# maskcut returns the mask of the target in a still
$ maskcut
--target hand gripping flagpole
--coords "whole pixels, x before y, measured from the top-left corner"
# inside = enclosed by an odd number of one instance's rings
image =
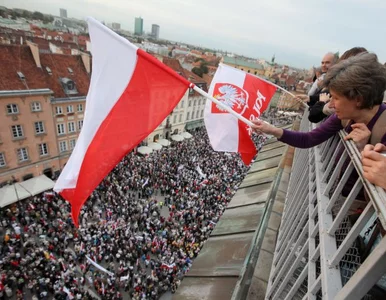
[[[215,98],[196,86],[192,83],[191,82],[190,88],[191,88],[203,96],[210,100],[216,104],[220,107],[228,112],[247,125],[251,127],[253,126],[253,123],[249,120],[247,119],[243,116],[239,114],[223,103],[219,101]]]

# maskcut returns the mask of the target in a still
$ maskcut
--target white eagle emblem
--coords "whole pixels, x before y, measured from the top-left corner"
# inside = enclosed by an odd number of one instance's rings
[[[214,97],[218,100],[222,102],[233,110],[240,114],[244,112],[248,105],[247,104],[248,96],[247,92],[239,87],[232,84],[227,83],[225,84],[218,84],[215,89]],[[224,112],[224,109],[216,105],[216,107],[219,111]]]

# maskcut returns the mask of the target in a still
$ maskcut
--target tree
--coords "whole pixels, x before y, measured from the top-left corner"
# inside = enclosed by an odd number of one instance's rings
[[[35,11],[34,13],[33,11],[32,17],[33,19],[38,20],[44,20],[44,16],[41,12]]]
[[[194,67],[192,70],[192,72],[200,77],[203,77],[203,73],[204,74],[201,68],[197,67]]]
[[[30,19],[32,15],[32,13],[30,11],[24,10],[22,14],[22,17],[26,19]]]
[[[203,74],[207,74],[209,72],[208,68],[207,63],[202,62],[200,66],[201,71],[202,69]]]

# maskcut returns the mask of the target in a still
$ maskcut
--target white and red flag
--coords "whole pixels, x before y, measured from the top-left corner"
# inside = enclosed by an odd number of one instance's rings
[[[277,87],[264,80],[250,74],[226,65],[220,64],[212,81],[208,94],[213,97],[239,114],[249,120],[253,120],[259,117],[263,111],[267,108],[272,97],[276,91]],[[206,103],[204,118],[205,124],[212,147],[216,151],[235,152],[239,152],[244,163],[248,166],[257,152],[256,148],[250,137],[252,131],[250,127],[222,108],[208,99]]]
[[[189,87],[190,83],[174,71],[163,64],[155,58],[138,48],[94,19],[89,18],[88,22],[92,48],[92,73],[90,85],[86,101],[86,108],[83,127],[78,140],[71,156],[55,185],[54,190],[60,194],[71,203],[73,220],[77,227],[80,209],[89,196],[102,180],[116,165],[123,157],[151,133],[162,122],[178,103]]]

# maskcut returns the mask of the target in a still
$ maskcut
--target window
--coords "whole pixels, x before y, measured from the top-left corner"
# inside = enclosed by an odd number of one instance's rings
[[[73,113],[74,112],[73,107],[73,105],[68,105],[67,108],[67,113]]]
[[[83,112],[83,104],[78,104],[77,107],[77,112]]]
[[[23,130],[21,125],[14,125],[13,127],[12,125],[12,130],[13,138],[21,138],[25,135],[23,135]]]
[[[40,102],[32,102],[31,105],[31,111],[34,112],[41,111],[41,106]]]
[[[184,115],[180,114],[179,117],[179,122],[182,122],[182,116]]]
[[[69,141],[69,145],[71,151],[72,150],[75,148],[76,143],[76,139],[73,139]]]
[[[186,120],[189,120],[190,118],[190,112],[187,112],[187,115]]]
[[[57,133],[58,135],[62,135],[66,133],[65,131],[65,127],[63,123],[59,123],[61,124],[57,124]]]
[[[46,143],[43,143],[38,145],[39,151],[39,155],[42,156],[48,155],[48,148]]]
[[[173,120],[174,125],[177,121],[177,115],[174,115]]]
[[[189,107],[191,107],[192,102],[193,101],[189,100]]]
[[[19,112],[17,104],[8,104],[7,107],[7,114],[18,114]]]
[[[26,148],[21,148],[17,149],[17,154],[19,162],[23,162],[28,160],[28,152]]]
[[[82,129],[83,125],[83,120],[78,120],[78,130],[80,131]]]
[[[56,116],[57,115],[63,114],[62,107],[61,106],[57,106],[55,108],[56,112]]]
[[[197,110],[196,113],[196,118],[200,117],[199,116],[199,110]]]
[[[37,121],[39,122],[35,122],[35,134],[41,134],[45,132],[44,127],[44,125],[42,121]]]
[[[198,105],[201,105],[201,99],[198,100]]]
[[[61,153],[64,152],[68,151],[67,150],[67,141],[60,141],[59,144],[59,149]]]
[[[75,122],[68,122],[68,132],[71,133],[75,132],[76,130],[75,126]]]
[[[6,165],[5,157],[4,153],[0,153],[0,167],[5,167]]]
[[[203,116],[204,110],[201,110],[201,114],[200,117],[203,118]]]
[[[194,100],[194,102],[193,106],[196,106],[197,102],[197,100]]]
[[[184,100],[182,100],[181,103],[181,108],[185,107],[184,106]]]

